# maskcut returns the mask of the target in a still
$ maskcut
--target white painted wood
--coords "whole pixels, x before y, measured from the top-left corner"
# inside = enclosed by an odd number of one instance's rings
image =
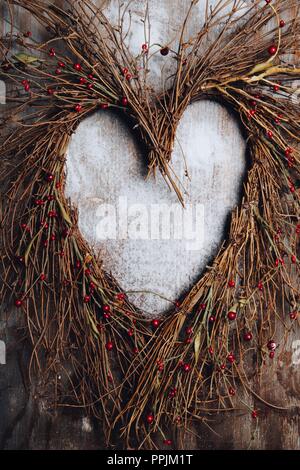
[[[204,232],[204,243],[200,249],[192,250],[188,248],[186,239],[176,240],[98,240],[96,230],[101,219],[97,211],[105,202],[118,207],[119,198],[127,198],[129,206],[138,203],[149,211],[152,205],[164,203],[169,206],[178,203],[175,194],[169,191],[161,176],[145,181],[146,170],[145,157],[139,153],[138,147],[129,130],[122,121],[107,111],[102,111],[86,119],[79,127],[72,138],[68,152],[67,173],[67,194],[79,210],[79,225],[83,234],[96,251],[101,253],[106,269],[116,277],[125,291],[153,291],[162,296],[174,301],[198,279],[202,271],[215,254],[224,237],[224,225],[231,209],[239,202],[238,193],[241,188],[245,169],[245,144],[235,120],[221,105],[207,101],[193,104],[185,113],[178,129],[177,140],[173,154],[174,170],[187,189],[186,204],[204,205],[204,218],[198,230]],[[161,2],[154,0],[149,2],[152,29],[151,42],[165,44],[175,37],[189,2]],[[155,295],[144,292],[129,296],[137,306],[150,313],[157,315],[170,307],[170,303]],[[133,29],[130,38],[130,48],[136,54],[144,41],[143,27],[140,23],[142,9],[146,2],[132,2]],[[157,90],[162,90],[161,69],[166,75],[168,67],[164,69],[165,59],[159,55],[154,61],[151,82]],[[191,35],[196,32],[203,18],[203,1],[199,3],[188,31]],[[184,175],[183,153],[187,159],[190,181]],[[116,2],[111,2],[109,17],[116,18]],[[174,229],[179,230],[183,227],[179,217]],[[168,57],[168,61],[172,64],[172,59]]]

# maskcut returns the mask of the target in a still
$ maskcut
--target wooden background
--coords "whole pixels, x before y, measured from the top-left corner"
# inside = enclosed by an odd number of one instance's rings
[[[166,187],[161,178],[145,181],[145,163],[138,147],[126,125],[109,112],[92,115],[81,124],[73,137],[68,152],[67,177],[67,193],[79,210],[79,224],[84,235],[96,251],[100,251],[105,265],[117,278],[125,291],[139,290],[132,297],[136,304],[156,316],[163,313],[169,304],[163,297],[173,301],[197,279],[220,245],[226,234],[226,225],[231,210],[239,201],[246,169],[245,143],[235,118],[224,108],[213,102],[204,101],[193,105],[186,112],[179,127],[173,158],[174,168],[187,191],[184,201],[188,204],[201,204],[204,208],[203,230],[204,238],[203,246],[197,250],[188,250],[186,240],[97,240],[96,227],[99,220],[97,210],[102,203],[117,205],[120,197],[127,197],[129,204],[140,204],[147,209],[153,204],[177,204],[176,197]],[[100,423],[96,423],[80,411],[50,413],[45,409],[38,385],[28,386],[26,373],[29,351],[26,345],[19,343],[12,314],[7,321],[0,323],[0,339],[6,343],[6,364],[0,364],[0,449],[104,449]],[[259,420],[255,421],[244,412],[219,416],[213,424],[214,434],[207,427],[195,429],[201,438],[188,438],[179,447],[206,449],[300,449],[299,422],[300,373],[297,353],[299,346],[296,335],[277,356],[276,360],[266,363],[267,372],[261,381],[255,383],[256,390],[267,400],[289,410],[277,411],[263,407],[257,400],[252,407],[259,410]],[[152,28],[151,43],[176,45],[176,36],[189,5],[189,0],[149,0],[149,9]],[[142,19],[146,1],[132,1],[130,8],[132,15],[132,32],[129,36],[129,45],[133,53],[138,53],[144,41]],[[171,55],[166,58],[157,55],[151,68],[151,83],[158,92],[163,88],[161,77],[171,72],[173,65]],[[17,15],[18,29],[23,32],[30,30],[39,38],[42,33],[39,26],[23,12]],[[199,28],[203,20],[204,0],[200,0],[189,23],[188,32],[192,36]],[[117,19],[118,1],[107,1],[107,15],[113,22]],[[188,165],[190,181],[184,175],[183,153]],[[0,2],[2,14],[7,17],[4,1]],[[2,22],[3,32],[8,26]],[[59,5],[63,5],[63,1],[55,1]]]

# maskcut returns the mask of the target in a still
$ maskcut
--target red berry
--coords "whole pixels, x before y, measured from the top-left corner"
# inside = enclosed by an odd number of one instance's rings
[[[190,364],[185,364],[184,363],[183,368],[185,372],[189,372],[191,369],[191,368]]]
[[[267,133],[267,137],[270,139],[274,138],[273,137],[273,132],[270,130],[268,130]]]
[[[270,340],[267,344],[267,348],[271,351],[275,351],[275,350],[277,347],[277,345],[274,340]]]
[[[91,90],[93,87],[93,83],[89,83],[88,85],[87,83],[87,89]]]
[[[82,105],[78,104],[77,104],[74,109],[75,109],[76,112],[80,112],[82,109]]]
[[[275,351],[271,351],[269,354],[269,356],[272,360],[275,356]]]
[[[94,75],[90,73],[89,75],[88,73],[88,78],[91,80],[95,80],[97,79],[93,76]]]
[[[53,174],[49,174],[46,176],[46,180],[49,182],[53,181],[54,179],[54,175]]]
[[[225,364],[221,364],[220,368],[221,370],[225,370],[226,369],[226,365]]]
[[[136,346],[133,350],[134,355],[135,354],[138,354],[139,352],[138,348]]]
[[[128,81],[131,80],[132,76],[132,74],[128,73],[127,73],[125,77],[127,81],[128,79]]]
[[[108,305],[103,305],[103,311],[106,312],[110,312],[110,306]]]
[[[263,286],[262,282],[259,282],[257,286],[257,287],[261,292],[263,290]]]
[[[46,276],[43,272],[40,276],[40,280],[43,281],[47,280],[46,279]]]
[[[276,92],[279,91],[280,87],[278,84],[276,84],[273,86],[273,90]]]
[[[25,91],[29,91],[30,90],[30,86],[28,82],[27,85],[26,83],[24,87]]]
[[[133,329],[129,329],[127,332],[130,337],[132,337],[134,333]]]
[[[236,312],[232,311],[229,311],[227,315],[228,319],[232,321],[235,320],[237,315]]]
[[[84,303],[86,303],[90,302],[91,298],[91,296],[89,295],[85,295],[84,298]]]
[[[31,37],[32,36],[32,32],[31,31],[27,31],[24,35],[26,37]]]
[[[128,99],[126,97],[122,97],[121,102],[124,107],[126,107],[128,104]]]
[[[272,45],[268,48],[268,51],[271,56],[275,55],[277,51],[277,46],[274,44]]]
[[[244,340],[247,341],[251,341],[253,338],[253,336],[251,332],[248,332],[244,333]]]
[[[49,55],[52,57],[54,57],[56,55],[54,47],[53,49],[52,47],[49,51]]]
[[[124,293],[120,293],[118,294],[117,294],[116,298],[118,299],[116,300],[123,301],[124,301],[126,296],[125,295]]]
[[[15,306],[18,308],[22,307],[23,303],[24,302],[20,299],[16,299],[18,300],[15,300]]]
[[[47,91],[48,95],[53,95],[54,93],[54,89],[50,88],[48,88]]]
[[[127,75],[128,71],[128,68],[124,67],[122,70],[122,74],[125,75]]]
[[[160,49],[160,53],[163,57],[164,56],[168,55],[170,51],[169,48],[170,47],[165,47]]]
[[[231,353],[227,356],[227,360],[231,363],[234,363],[235,361],[235,357],[233,353]]]
[[[231,288],[235,287],[235,281],[234,280],[230,280],[228,283],[228,286]]]
[[[101,103],[100,106],[101,109],[107,109],[109,106],[109,104],[107,103]]]
[[[107,342],[105,346],[107,350],[107,351],[111,351],[113,348],[114,347],[112,342],[110,341],[108,342]]]
[[[172,445],[172,441],[169,439],[165,439],[164,442],[165,445],[171,446]]]
[[[206,308],[206,304],[205,303],[201,303],[199,306],[200,310],[205,310]]]
[[[154,416],[152,414],[148,414],[146,418],[148,424],[152,424],[154,420]]]
[[[50,239],[51,241],[55,241],[56,239],[56,235],[55,234],[51,234]]]
[[[279,24],[282,29],[285,25],[285,21],[281,19]]]
[[[231,386],[229,389],[229,393],[231,396],[235,396],[236,392],[235,391]]]
[[[82,69],[81,65],[79,63],[75,63],[73,66],[74,69],[78,71],[81,71]]]
[[[63,68],[65,67],[65,63],[61,61],[58,62],[58,67]]]
[[[191,335],[193,333],[193,329],[190,327],[189,326],[186,330],[186,334],[189,335]]]
[[[59,68],[58,67],[55,71],[56,76],[57,75],[60,75],[62,72],[63,71]]]
[[[55,210],[51,210],[50,212],[49,210],[48,216],[49,218],[53,218],[57,217],[57,212]]]
[[[255,419],[258,417],[258,412],[255,410],[253,410],[251,414],[252,418]]]
[[[297,317],[297,313],[298,312],[294,311],[289,314],[291,315],[289,315],[291,320],[295,320]]]
[[[291,259],[292,263],[296,263],[297,259],[295,255],[292,255]]]
[[[295,187],[292,183],[289,188],[291,193],[294,193],[295,191]]]
[[[104,315],[103,315],[106,320],[110,319],[111,317],[109,313],[104,313]]]
[[[209,321],[210,323],[214,323],[216,319],[215,316],[214,317],[213,315],[209,317]]]
[[[83,77],[79,77],[81,78],[79,80],[80,84],[85,84],[87,80]]]
[[[158,328],[158,327],[160,324],[160,320],[156,319],[153,319],[151,323],[154,328]]]
[[[149,44],[146,43],[142,44],[142,50],[145,52],[149,51],[148,50],[148,45]]]

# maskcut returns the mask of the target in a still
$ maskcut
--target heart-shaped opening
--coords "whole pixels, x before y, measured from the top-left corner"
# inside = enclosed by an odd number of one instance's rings
[[[79,210],[79,226],[84,237],[99,255],[105,270],[112,273],[133,303],[145,313],[157,315],[168,310],[176,300],[193,286],[203,270],[216,254],[225,236],[226,223],[231,210],[238,202],[245,171],[245,143],[236,120],[223,106],[210,100],[192,104],[186,111],[178,126],[172,160],[172,167],[184,190],[185,209],[181,206],[175,193],[169,190],[161,175],[145,179],[145,159],[126,123],[109,111],[95,113],[80,124],[72,138],[68,149],[66,193]]]

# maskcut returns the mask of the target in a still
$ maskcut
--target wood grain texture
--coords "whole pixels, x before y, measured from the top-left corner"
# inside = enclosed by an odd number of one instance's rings
[[[82,124],[74,136],[69,151],[67,191],[72,201],[79,206],[81,229],[89,241],[100,249],[108,268],[119,278],[125,289],[131,289],[138,284],[140,288],[159,286],[161,294],[172,299],[189,287],[215,252],[224,235],[224,226],[231,207],[237,203],[245,169],[244,143],[235,119],[223,108],[215,103],[205,102],[193,106],[186,113],[178,130],[178,137],[187,157],[192,180],[188,183],[191,200],[207,205],[205,220],[206,248],[196,255],[186,250],[183,262],[178,255],[183,253],[181,244],[143,242],[138,245],[127,241],[100,243],[95,238],[95,200],[99,199],[114,203],[121,194],[132,194],[132,199],[149,203],[164,200],[174,202],[173,195],[167,191],[163,182],[144,181],[145,169],[143,157],[125,125],[110,114],[94,116]],[[105,447],[101,431],[101,423],[93,422],[83,411],[47,410],[38,381],[29,387],[26,372],[30,348],[26,343],[22,343],[14,321],[14,312],[5,312],[8,320],[0,322],[0,339],[6,343],[6,365],[0,363],[0,448],[9,449],[100,449]],[[259,409],[259,420],[251,420],[251,413],[221,414],[210,423],[214,431],[201,424],[193,430],[199,437],[191,435],[178,442],[178,449],[300,449],[299,427],[300,359],[298,337],[293,336],[283,348],[281,344],[276,360],[266,362],[267,373],[263,380],[258,377],[253,378],[253,389],[267,400],[288,410],[277,410],[266,408],[257,400],[252,399],[252,409]],[[151,41],[165,45],[175,38],[189,4],[189,0],[149,0],[150,15],[153,28]],[[143,41],[143,28],[140,22],[145,1],[134,1],[131,6],[134,28],[129,38],[131,49],[136,53]],[[172,72],[171,58],[164,67],[159,56],[154,62],[152,73],[152,83],[155,89],[161,90],[163,85],[160,79],[162,67],[165,74]],[[36,35],[44,34],[29,16],[19,12],[18,23],[21,31],[31,30]],[[203,18],[204,1],[200,0],[188,30],[189,35],[196,32]],[[165,303],[152,296],[135,301],[147,300],[150,311],[160,312],[168,307]],[[174,152],[174,167],[185,182],[181,153],[177,142]],[[117,14],[117,0],[108,1],[108,16],[113,19]],[[107,165],[106,159],[113,155],[115,159]],[[8,25],[1,24],[3,31]],[[55,4],[64,5],[61,0]],[[4,11],[3,1],[0,5]]]

